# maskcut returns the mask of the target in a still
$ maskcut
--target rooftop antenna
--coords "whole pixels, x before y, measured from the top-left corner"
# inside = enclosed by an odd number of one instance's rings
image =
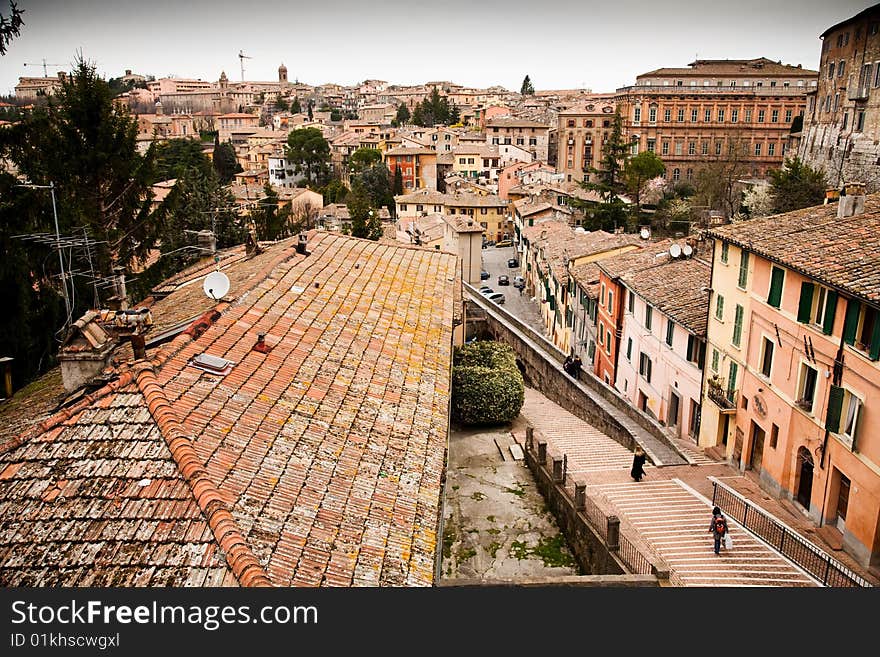
[[[244,54],[242,50],[240,50],[238,55],[240,60],[241,70],[241,81],[244,82],[244,59],[248,59],[253,58]]]
[[[41,64],[37,63],[30,63],[24,62],[24,66],[32,65],[31,66],[43,66],[44,76],[42,77],[46,78],[48,77],[47,70],[47,66],[51,65],[52,66],[64,66],[63,64],[47,63],[44,57]]]

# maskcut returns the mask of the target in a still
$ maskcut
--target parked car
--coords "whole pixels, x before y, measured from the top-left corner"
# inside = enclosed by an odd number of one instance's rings
[[[493,293],[488,295],[487,293],[486,298],[498,304],[504,304],[505,300],[505,297],[503,293]]]
[[[512,283],[514,287],[519,289],[525,287],[525,282],[523,277],[518,275],[516,276],[515,276]]]
[[[494,293],[493,289],[487,286],[482,286],[478,289],[480,293],[485,295],[486,294]]]
[[[495,242],[495,247],[498,248],[511,247],[512,245],[512,241],[508,240],[503,240],[496,243]]]
[[[486,280],[490,278],[490,276],[489,272],[485,270],[481,270],[480,280]]]
[[[509,277],[506,275],[500,275],[498,278],[497,284],[500,286],[505,286],[510,284]]]
[[[495,246],[495,241],[491,240],[487,240],[489,241],[484,241],[482,244],[482,248],[487,248],[493,246]]]
[[[514,268],[519,267],[519,262],[516,258],[512,258],[507,261],[508,268]]]

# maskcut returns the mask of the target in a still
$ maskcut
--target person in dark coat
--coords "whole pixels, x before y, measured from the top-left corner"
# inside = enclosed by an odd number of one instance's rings
[[[575,356],[570,367],[571,371],[571,374],[575,380],[579,380],[582,364],[582,362],[579,356]]]
[[[566,357],[566,358],[563,364],[563,368],[566,373],[570,375],[572,374],[572,368],[573,360],[571,355]]]
[[[631,475],[634,480],[638,482],[645,476],[644,467],[643,469],[646,459],[646,455],[642,448],[638,445],[636,445],[631,471]]]
[[[714,550],[715,554],[720,554],[720,548],[724,537],[728,532],[728,527],[726,519],[718,506],[714,506],[712,514],[712,521],[708,532],[713,534],[714,544]]]

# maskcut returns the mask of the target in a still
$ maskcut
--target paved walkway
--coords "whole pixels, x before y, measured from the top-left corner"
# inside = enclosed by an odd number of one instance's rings
[[[846,554],[824,541],[814,524],[790,502],[773,499],[748,476],[744,476],[726,463],[714,461],[694,444],[685,447],[692,452],[694,465],[656,467],[647,464],[645,479],[635,483],[628,474],[633,458],[629,451],[585,422],[548,400],[536,390],[528,388],[521,415],[541,432],[548,442],[548,452],[566,456],[570,486],[575,481],[586,484],[588,497],[601,508],[620,517],[622,529],[629,538],[665,561],[674,575],[673,580],[689,586],[818,586],[813,578],[729,518],[734,545],[732,550],[714,554],[712,537],[708,530],[711,517],[712,477],[720,480],[875,585],[880,581]]]

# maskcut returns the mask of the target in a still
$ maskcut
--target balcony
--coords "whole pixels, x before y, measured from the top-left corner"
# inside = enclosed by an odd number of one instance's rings
[[[865,85],[856,85],[847,89],[847,99],[855,101],[860,101],[867,100],[869,96],[869,88],[867,84]]]
[[[725,391],[720,388],[709,387],[707,396],[711,400],[718,406],[722,414],[736,414],[736,405],[737,391]]]

